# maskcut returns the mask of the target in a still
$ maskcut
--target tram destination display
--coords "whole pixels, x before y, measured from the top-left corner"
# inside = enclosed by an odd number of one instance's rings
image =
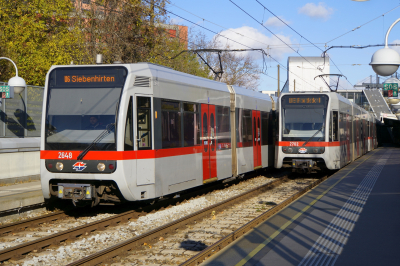
[[[325,104],[327,100],[327,96],[323,95],[319,96],[297,96],[299,95],[293,96],[285,95],[282,100],[282,103],[285,105],[325,105]]]
[[[50,86],[55,87],[63,87],[73,88],[86,87],[84,88],[93,87],[119,87],[123,86],[123,83],[127,74],[127,71],[125,67],[113,67],[91,68],[83,68],[73,67],[71,68],[60,68],[55,70],[51,73],[50,82]]]

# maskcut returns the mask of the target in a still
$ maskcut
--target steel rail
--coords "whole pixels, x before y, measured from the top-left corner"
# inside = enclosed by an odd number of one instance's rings
[[[185,199],[189,199],[209,192],[210,190],[217,189],[225,185],[222,183],[215,184],[210,186],[207,186],[199,190],[194,190],[182,195],[182,197],[178,199],[172,199],[168,201],[160,201],[152,205],[148,205],[135,210],[126,211],[120,214],[87,224],[74,228],[70,229],[31,241],[12,247],[6,249],[0,250],[0,263],[11,259],[16,260],[20,259],[25,255],[35,250],[38,252],[51,245],[56,245],[67,240],[73,240],[80,236],[96,231],[100,231],[110,226],[113,226],[136,218],[150,212],[164,209],[165,205],[178,204]],[[36,226],[42,223],[54,221],[54,220],[67,218],[70,216],[62,211],[45,215],[6,225],[0,227],[0,236],[15,232],[23,231],[27,228]],[[250,174],[249,178],[254,177],[255,174]]]
[[[59,211],[52,213],[33,218],[27,219],[22,221],[4,225],[0,226],[0,236],[11,233],[25,230],[27,228],[32,226],[36,226],[40,224],[49,222],[64,218],[67,216],[64,211]]]
[[[115,216],[107,218],[97,221],[64,231],[45,237],[5,249],[0,251],[0,262],[2,262],[10,259],[17,260],[26,254],[34,250],[39,251],[51,245],[56,245],[64,241],[74,239],[82,235],[96,231],[103,230],[109,226],[117,225],[123,222],[126,222],[133,218],[136,218],[139,214],[134,211],[128,211],[128,212]]]
[[[4,218],[15,214],[21,214],[32,210],[36,210],[45,207],[45,203],[43,202],[35,204],[34,204],[16,208],[0,211],[0,218]]]
[[[206,259],[211,256],[217,253],[243,235],[281,210],[313,188],[325,180],[330,176],[326,176],[314,182],[305,188],[269,210],[265,212],[251,221],[247,223],[233,232],[202,251],[188,260],[179,265],[181,266],[189,266],[198,265]]]
[[[86,265],[96,265],[121,254],[125,252],[141,246],[145,243],[153,243],[158,241],[159,237],[164,237],[170,233],[174,233],[176,230],[186,228],[187,225],[195,223],[197,221],[201,220],[207,216],[211,215],[212,211],[218,212],[227,208],[239,201],[241,202],[248,198],[250,198],[285,182],[289,180],[287,177],[282,177],[277,180],[253,189],[226,200],[203,209],[172,222],[154,229],[145,233],[98,252],[69,264],[69,266]]]

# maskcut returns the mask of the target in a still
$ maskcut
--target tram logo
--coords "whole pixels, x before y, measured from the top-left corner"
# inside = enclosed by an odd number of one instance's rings
[[[81,162],[77,162],[73,165],[73,169],[77,171],[82,171],[87,167],[86,164],[86,163]]]
[[[307,149],[305,148],[300,148],[298,151],[298,152],[303,154],[307,152]]]

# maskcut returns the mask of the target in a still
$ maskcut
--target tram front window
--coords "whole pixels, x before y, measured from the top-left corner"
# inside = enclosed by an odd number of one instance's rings
[[[112,126],[116,121],[116,114],[121,93],[122,88],[126,77],[126,69],[121,67],[108,67],[96,68],[93,67],[89,68],[63,68],[53,70],[49,78],[49,84],[47,104],[45,132],[45,140],[46,150],[83,150],[95,140],[106,128],[111,129],[109,133],[93,146],[92,150],[116,150],[115,135],[115,127]],[[73,78],[77,82],[72,82]]]
[[[299,96],[286,95],[282,97],[282,141],[325,141],[326,118],[328,99],[327,95],[307,95]]]

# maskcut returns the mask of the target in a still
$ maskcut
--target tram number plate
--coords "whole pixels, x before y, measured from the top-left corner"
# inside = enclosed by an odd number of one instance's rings
[[[291,142],[290,141],[289,146],[299,146],[299,143],[297,142]]]
[[[58,152],[58,158],[61,159],[72,159],[72,152]]]

